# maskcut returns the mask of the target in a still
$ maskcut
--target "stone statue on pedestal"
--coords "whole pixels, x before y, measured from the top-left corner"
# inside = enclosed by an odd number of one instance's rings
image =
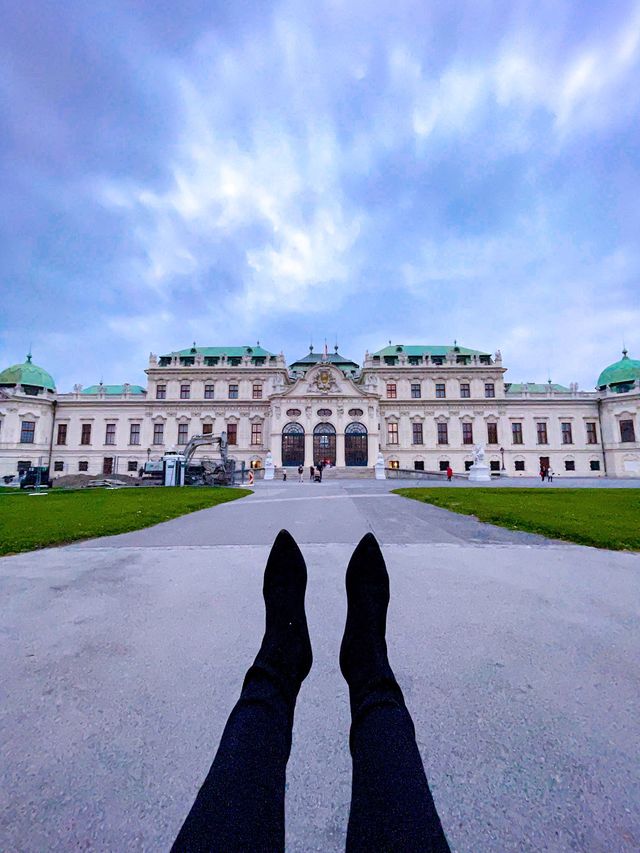
[[[469,482],[489,482],[491,479],[490,467],[485,460],[485,451],[484,446],[479,444],[475,446],[473,454],[474,461],[469,470]]]
[[[266,455],[265,462],[265,467],[264,480],[274,480],[275,468],[271,451],[268,451]]]

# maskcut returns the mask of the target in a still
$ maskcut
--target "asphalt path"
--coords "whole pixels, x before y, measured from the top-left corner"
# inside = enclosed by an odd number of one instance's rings
[[[370,529],[380,540],[390,570],[392,594],[388,636],[391,661],[407,699],[434,797],[452,848],[458,851],[631,851],[640,848],[640,759],[639,669],[640,555],[601,551],[507,531],[387,493],[395,484],[366,481],[259,483],[252,497],[196,513],[146,530],[0,560],[0,692],[0,849],[13,851],[168,850],[207,771],[246,670],[258,648],[263,629],[262,574],[270,545],[281,526],[290,530],[302,547],[309,569],[307,607],[315,663],[298,699],[287,791],[287,847],[288,851],[343,851],[350,796],[347,692],[336,661],[345,618],[344,571],[354,545]]]

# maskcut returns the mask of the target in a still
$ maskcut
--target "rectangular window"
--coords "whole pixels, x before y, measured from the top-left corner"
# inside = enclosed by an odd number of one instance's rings
[[[421,383],[411,383],[411,399],[421,399]]]
[[[23,421],[21,425],[21,432],[20,443],[34,443],[35,437],[35,422],[29,421]]]
[[[562,422],[561,424],[562,444],[572,444],[572,426],[570,422]]]
[[[420,422],[414,422],[412,425],[412,443],[415,445],[423,445],[423,424]]]
[[[441,460],[439,463],[439,470],[445,472],[446,472],[449,467],[449,461],[447,460]]]
[[[130,425],[130,436],[129,445],[140,445],[140,423],[134,423]]]
[[[598,443],[596,423],[594,422],[586,422],[586,428],[587,444],[593,445]]]
[[[590,463],[590,470],[593,471],[600,471],[600,461],[598,460],[591,460]]]
[[[436,398],[446,398],[446,390],[445,383],[436,383],[435,387],[436,395],[435,393]]]
[[[91,445],[91,431],[92,427],[91,424],[83,423],[81,429],[81,445]]]
[[[462,432],[463,444],[470,445],[468,444],[473,444],[473,426],[471,423],[463,422],[462,425]]]
[[[238,384],[234,383],[230,383],[228,386],[228,399],[238,399],[239,395],[239,388]]]
[[[262,423],[253,423],[251,426],[251,445],[262,445]]]
[[[566,471],[575,471],[575,461],[573,460],[565,460],[564,466]]]
[[[425,470],[424,465],[424,461],[420,460],[415,460],[414,463],[414,470],[420,471],[424,471]]]
[[[497,460],[491,460],[489,464],[490,464],[490,470],[493,472],[499,472],[500,470],[500,462]]]
[[[620,420],[620,430],[621,442],[635,442],[635,433],[634,424],[633,420]]]
[[[214,384],[205,384],[204,389],[204,399],[214,399],[215,392],[215,388]]]
[[[105,442],[106,445],[114,445],[116,436],[116,423],[106,423]]]
[[[448,423],[437,423],[437,444],[448,444]]]
[[[468,472],[473,464],[473,460],[465,460],[464,464],[465,470],[466,471]]]
[[[181,384],[180,389],[180,399],[190,399],[190,384]]]
[[[202,435],[212,435],[213,431],[213,424],[211,423],[204,423],[202,426]]]
[[[399,444],[398,424],[393,422],[387,424],[388,432],[388,443],[391,445],[395,445]]]
[[[460,383],[460,398],[470,398],[471,394],[470,393],[470,383]]]
[[[546,422],[536,422],[537,436],[537,445],[544,445],[548,444],[547,426]]]
[[[262,399],[262,383],[254,383],[252,387],[252,399]]]
[[[156,399],[161,400],[166,399],[166,384],[158,384],[156,387]]]
[[[31,467],[31,461],[22,460],[17,462],[17,470],[19,474],[21,474],[26,471]]]
[[[162,445],[164,442],[164,423],[154,423],[153,436],[153,445]]]
[[[489,422],[487,425],[487,444],[498,444],[498,427],[497,423],[493,422]]]
[[[178,423],[178,430],[177,445],[186,445],[188,441],[188,431],[189,427],[188,423]]]
[[[387,383],[386,388],[386,395],[387,399],[397,399],[397,387],[396,383]]]
[[[522,423],[514,422],[512,425],[512,444],[523,444],[523,438]]]
[[[388,467],[393,470],[398,470],[400,466],[400,464],[398,460],[390,460],[388,464]]]
[[[137,462],[134,460],[130,460],[127,464],[127,469],[129,473],[137,472],[138,468]]]
[[[237,445],[237,424],[233,423],[229,423],[227,426],[227,437],[229,445]]]
[[[54,464],[54,471],[56,472],[60,472],[64,470],[64,465],[63,461],[55,461]]]
[[[485,398],[495,398],[495,387],[494,383],[485,383]]]
[[[56,443],[59,445],[67,445],[67,424],[59,424],[57,432],[57,439]]]
[[[516,460],[514,464],[515,470],[518,471],[525,471],[525,464],[524,460]]]
[[[78,471],[81,472],[87,472],[88,470],[88,461],[84,460],[80,460],[78,464]]]

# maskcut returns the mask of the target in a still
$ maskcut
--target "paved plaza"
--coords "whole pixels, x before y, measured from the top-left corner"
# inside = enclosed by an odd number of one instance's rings
[[[338,651],[345,619],[344,572],[355,543],[370,529],[379,538],[389,567],[392,594],[388,634],[391,662],[408,701],[436,805],[454,851],[631,851],[640,848],[640,745],[639,671],[640,555],[596,550],[497,528],[388,493],[402,482],[344,481],[258,483],[252,497],[179,518],[146,530],[0,560],[2,658],[0,665],[0,849],[16,851],[168,851],[207,771],[246,670],[259,646],[263,628],[262,575],[269,548],[279,528],[287,527],[299,543],[309,566],[307,609],[315,663],[298,699],[287,791],[287,849],[298,853],[343,851],[350,796],[349,716],[346,686],[338,669]]]

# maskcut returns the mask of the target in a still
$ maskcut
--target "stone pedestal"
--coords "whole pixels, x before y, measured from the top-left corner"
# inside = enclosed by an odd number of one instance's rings
[[[379,451],[377,458],[374,468],[375,470],[375,479],[386,480],[385,466],[383,454]]]
[[[275,472],[275,466],[273,460],[272,455],[270,451],[268,451],[266,456],[264,468],[265,471],[264,476],[264,480],[273,480]]]
[[[469,482],[491,482],[491,474],[489,465],[484,462],[476,462],[469,468]]]

